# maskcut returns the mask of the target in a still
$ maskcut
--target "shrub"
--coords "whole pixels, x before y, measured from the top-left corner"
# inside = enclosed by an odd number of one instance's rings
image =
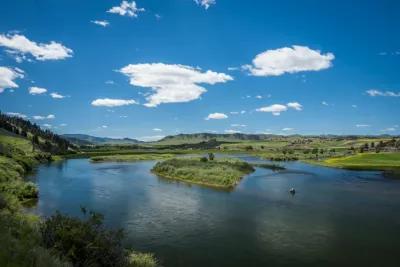
[[[153,267],[157,266],[157,262],[153,254],[149,253],[144,253],[133,251],[129,254],[128,259],[128,266],[131,267]]]
[[[207,157],[201,157],[200,160],[202,162],[207,162],[208,161]]]
[[[122,245],[123,234],[121,230],[116,231],[108,230],[103,227],[103,215],[93,212],[86,213],[86,209],[82,208],[82,211],[85,216],[84,220],[63,215],[58,212],[43,222],[40,227],[40,231],[44,247],[56,251],[59,255],[64,257],[70,261],[75,266],[127,266],[127,261],[126,252]]]

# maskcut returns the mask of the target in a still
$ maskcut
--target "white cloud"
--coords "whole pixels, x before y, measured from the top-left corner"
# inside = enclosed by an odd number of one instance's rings
[[[256,56],[253,60],[251,65],[244,65],[243,69],[249,70],[251,75],[258,76],[278,76],[287,73],[295,73],[305,71],[317,71],[326,69],[332,66],[331,61],[335,58],[332,53],[322,54],[317,50],[313,50],[305,46],[294,46],[290,47],[286,47],[273,50],[268,50]]]
[[[7,112],[6,114],[10,116],[22,118],[24,119],[28,117],[24,114],[16,112]]]
[[[231,111],[230,114],[235,115],[239,114],[239,112],[237,111]]]
[[[205,120],[216,119],[226,119],[229,117],[226,114],[222,113],[212,113],[208,115],[205,119]]]
[[[118,117],[122,118],[128,118],[128,116],[126,115],[122,115]]]
[[[106,20],[93,20],[95,21],[90,21],[93,23],[100,26],[105,27],[109,26],[109,22]]]
[[[32,117],[33,119],[38,120],[53,119],[55,119],[55,115],[51,114],[48,114],[50,115],[44,116],[36,115]]]
[[[109,127],[106,125],[103,125],[100,127],[105,129]]]
[[[108,80],[104,83],[109,85],[113,85],[116,83],[112,80]]]
[[[326,106],[330,106],[329,105],[326,101],[322,101],[321,104]]]
[[[69,126],[65,123],[62,123],[58,126],[64,127]]]
[[[286,105],[290,108],[292,108],[298,111],[301,111],[303,106],[301,104],[297,102],[290,102]]]
[[[143,12],[146,10],[143,8],[138,8],[135,1],[130,2],[130,3],[127,1],[122,1],[120,5],[121,6],[115,6],[108,10],[107,12],[121,15],[122,16],[137,17],[139,12]]]
[[[231,127],[247,127],[247,125],[243,124],[231,124]]]
[[[391,91],[385,91],[385,92],[378,90],[374,89],[371,89],[366,91],[366,93],[370,96],[374,97],[377,96],[381,96],[396,97],[400,97],[400,92],[396,93]]]
[[[55,99],[62,99],[66,97],[67,96],[62,95],[58,93],[54,92],[55,93],[51,93],[50,96]]]
[[[258,95],[254,98],[260,99],[264,98],[260,95]]]
[[[13,81],[18,78],[23,78],[23,72],[18,71],[18,69],[14,69],[16,70],[9,68],[0,66],[0,93],[2,93],[5,89],[10,88],[16,88],[20,87]]]
[[[216,4],[216,1],[214,0],[193,0],[195,1],[197,5],[199,5],[203,7],[207,10],[210,6]]]
[[[357,108],[358,106],[353,104],[352,106],[353,108]]]
[[[46,124],[43,124],[44,127],[51,128],[53,126],[49,124],[44,123]]]
[[[162,132],[163,130],[159,128],[154,128],[151,130],[158,132]]]
[[[241,133],[241,131],[230,129],[226,130],[224,130],[225,133],[232,134],[237,133]]]
[[[152,136],[146,136],[140,137],[137,139],[144,141],[157,141],[165,137],[164,135],[156,135]]]
[[[72,56],[73,51],[59,43],[52,41],[48,44],[40,43],[39,44],[26,38],[25,36],[17,34],[13,35],[6,35],[0,34],[0,46],[3,46],[9,49],[8,51],[9,53],[17,56],[21,60],[26,58],[25,55],[30,54],[36,59],[41,61],[48,60],[58,60],[67,58]]]
[[[396,128],[392,127],[388,127],[390,128],[386,128],[380,131],[384,132],[391,132],[396,131]]]
[[[95,106],[114,107],[130,105],[134,104],[138,104],[135,100],[131,99],[115,99],[106,98],[102,99],[97,99],[91,102],[91,105]]]
[[[47,92],[47,89],[38,87],[33,86],[35,87],[30,87],[29,90],[29,94],[34,95],[43,94]]]
[[[283,128],[282,131],[292,131],[295,129],[293,128]]]
[[[197,84],[205,83],[208,84],[224,83],[234,79],[230,76],[223,73],[219,73],[209,70],[203,72],[198,68],[194,68],[189,66],[173,64],[154,63],[150,64],[130,64],[119,71],[130,78],[130,84],[135,86],[151,88],[153,93],[146,97],[147,102],[144,106],[151,107],[155,107],[163,103],[171,103],[188,102],[200,98],[201,95],[208,90]]]
[[[235,71],[240,69],[237,67],[228,67],[227,69],[230,71]]]
[[[357,129],[358,128],[361,128],[370,127],[370,125],[366,124],[356,124]]]
[[[273,114],[275,116],[279,116],[281,112],[287,111],[288,108],[284,105],[278,104],[274,104],[269,106],[263,107],[262,107],[256,110],[256,111],[261,112],[269,112]]]

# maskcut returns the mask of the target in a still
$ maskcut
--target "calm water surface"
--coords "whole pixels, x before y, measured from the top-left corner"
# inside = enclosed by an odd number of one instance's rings
[[[286,163],[287,171],[275,172],[261,168],[243,179],[234,191],[228,192],[158,178],[149,171],[156,161],[126,163],[91,163],[86,159],[75,159],[40,167],[33,179],[39,184],[40,196],[35,212],[48,217],[57,210],[73,215],[79,215],[81,205],[104,214],[109,227],[123,227],[126,231],[126,243],[139,250],[154,252],[163,266],[362,266],[400,266],[400,180],[385,179],[380,172],[357,172],[319,167],[297,162]],[[248,161],[261,161],[253,157],[239,156]],[[290,187],[296,188],[297,193],[293,196],[288,193]]]

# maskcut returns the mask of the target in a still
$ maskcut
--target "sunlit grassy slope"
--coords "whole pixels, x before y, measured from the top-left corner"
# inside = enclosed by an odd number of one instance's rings
[[[400,153],[362,153],[364,154],[359,154],[352,156],[338,158],[334,158],[326,159],[323,163],[328,166],[335,167],[353,169],[378,170],[400,169]]]

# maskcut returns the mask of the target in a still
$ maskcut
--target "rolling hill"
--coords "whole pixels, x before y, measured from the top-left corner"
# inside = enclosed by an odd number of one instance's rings
[[[72,143],[79,145],[120,145],[135,144],[142,143],[142,141],[136,140],[137,139],[125,138],[115,138],[103,137],[99,137],[83,134],[64,134],[61,136]]]

